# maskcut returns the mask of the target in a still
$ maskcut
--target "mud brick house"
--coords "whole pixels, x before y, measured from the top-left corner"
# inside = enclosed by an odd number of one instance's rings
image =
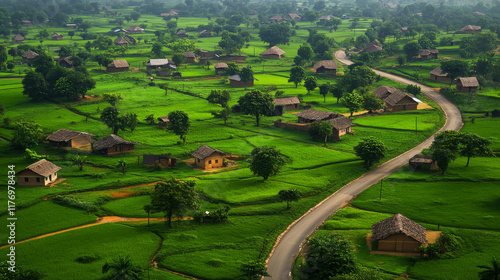
[[[63,40],[64,37],[62,37],[64,36],[55,32],[51,35],[52,40]]]
[[[457,84],[456,85],[458,90],[462,92],[467,92],[472,93],[477,92],[479,85],[478,81],[476,77],[461,77],[457,80]]]
[[[186,57],[185,62],[188,63],[195,63],[196,61],[196,56],[194,52],[183,52],[183,53]]]
[[[428,59],[438,59],[438,57],[439,51],[436,49],[423,49],[422,51],[421,49],[420,55],[421,59],[425,60]]]
[[[129,44],[129,43],[125,38],[121,37],[117,37],[114,41],[114,44],[117,46],[125,46]]]
[[[25,39],[25,37],[23,35],[19,34],[17,34],[17,35],[13,37],[13,41],[16,43],[20,43],[24,41]]]
[[[65,27],[69,29],[74,29],[78,26],[76,24],[68,23],[69,24],[65,24]]]
[[[51,134],[46,138],[54,147],[59,148],[74,148],[86,150],[91,150],[91,145],[92,139],[95,135],[84,132],[77,131],[65,129],[60,129],[55,132]]]
[[[124,30],[127,32],[133,34],[138,34],[143,33],[144,29],[140,27],[137,25],[132,25]]]
[[[451,78],[449,76],[448,78],[448,73],[443,73],[441,69],[441,67],[437,67],[428,73],[430,74],[430,79],[437,81],[444,82],[451,82]]]
[[[216,149],[210,147],[206,145],[201,145],[197,150],[192,152],[191,154],[195,158],[195,162],[196,166],[205,170],[209,169],[222,167],[223,165],[224,155],[225,157],[226,153]]]
[[[393,87],[385,86],[379,86],[373,93],[377,95],[381,99],[384,101],[387,111],[400,111],[413,110],[417,110],[418,102],[410,96],[402,91]]]
[[[320,74],[325,73],[331,75],[336,75],[336,74],[338,67],[338,66],[334,60],[324,60],[317,62],[313,67],[317,74]]]
[[[204,30],[199,33],[199,38],[203,38],[212,37],[212,36],[211,32],[207,30]]]
[[[169,167],[175,167],[177,163],[177,159],[171,157],[171,154],[158,155],[148,154],[144,154],[143,157],[143,165],[146,166],[160,166],[164,168]]]
[[[371,42],[360,51],[361,52],[369,52],[367,53],[372,54],[376,51],[382,51],[383,49],[382,45],[379,42],[375,40]]]
[[[231,76],[228,78],[231,86],[242,87],[249,87],[254,86],[254,80],[256,80],[256,78],[252,78],[250,81],[244,82],[241,79],[240,75],[236,74],[236,75]]]
[[[17,173],[18,183],[19,186],[46,186],[56,181],[57,177],[57,172],[62,169],[44,158],[28,166],[23,170]]]
[[[69,56],[68,57],[60,58],[59,61],[59,65],[62,67],[68,68],[72,68],[73,66],[73,61],[70,59],[73,57]]]
[[[418,154],[414,156],[409,160],[409,167],[410,169],[419,170],[437,170],[440,168],[437,166],[437,162],[433,160],[431,155],[424,155]]]
[[[140,145],[140,143],[128,141],[116,135],[112,134],[94,142],[93,147],[94,152],[104,154],[110,155],[130,152],[134,152],[134,145]]]
[[[400,214],[397,214],[393,216],[373,225],[372,228],[372,232],[371,241],[377,245],[379,251],[410,253],[418,252],[420,246],[427,243],[426,228],[416,223],[410,219]]]
[[[332,134],[331,136],[333,139],[340,140],[341,136],[345,135],[346,134],[351,133],[351,128],[353,124],[351,120],[348,118],[344,116],[340,115],[339,117],[333,119],[327,120],[333,125]]]
[[[467,25],[460,29],[460,32],[465,33],[472,34],[481,32],[481,26]]]
[[[300,123],[311,123],[315,121],[324,121],[332,119],[338,117],[338,113],[333,112],[321,111],[313,109],[307,109],[297,114],[299,124]]]
[[[283,98],[278,98],[274,99],[275,106],[278,111],[280,112],[296,110],[300,109],[300,100],[296,97],[287,97]]]
[[[130,66],[126,60],[124,59],[118,59],[120,60],[115,60],[109,65],[108,66],[106,70],[108,72],[117,72],[128,71]]]
[[[281,56],[286,53],[278,47],[277,46],[273,46],[260,54],[264,59],[281,59]]]
[[[147,62],[146,66],[147,72],[150,76],[152,72],[152,70],[157,70],[156,74],[159,76],[169,76],[170,74],[170,70],[175,68],[173,64],[171,64],[169,59],[166,58],[162,59],[151,59]]]
[[[335,17],[332,15],[323,15],[325,16],[321,16],[319,19],[319,22],[323,24],[332,19],[333,18]]]
[[[162,116],[164,117],[160,117],[158,118],[159,126],[159,127],[163,128],[167,128],[170,122],[168,118],[168,116]]]
[[[216,63],[213,65],[215,70],[216,75],[223,75],[225,71],[228,67],[229,66],[225,63]]]
[[[23,61],[24,62],[29,64],[30,65],[35,58],[39,56],[39,54],[31,50],[28,50],[21,56]]]
[[[300,21],[301,19],[300,15],[296,13],[289,13],[288,16],[291,19],[296,21]]]
[[[179,30],[176,34],[178,37],[182,38],[186,38],[190,35],[184,31],[185,30],[181,30],[183,29]]]
[[[270,17],[269,19],[270,23],[277,23],[285,21],[285,19],[281,16],[277,15],[277,16]]]

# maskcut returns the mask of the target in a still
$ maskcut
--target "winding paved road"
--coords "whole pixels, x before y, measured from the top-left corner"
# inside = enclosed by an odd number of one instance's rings
[[[337,211],[366,189],[388,176],[404,165],[408,163],[409,159],[431,145],[435,136],[432,136],[412,149],[392,159],[344,186],[339,190],[312,208],[300,218],[290,225],[288,229],[278,237],[278,241],[270,255],[267,261],[268,265],[268,272],[273,278],[267,277],[263,279],[277,280],[291,279],[291,269],[293,262],[298,254],[305,239],[312,234],[327,220]],[[447,119],[445,125],[439,130],[460,130],[462,123],[461,115],[459,110],[455,105],[433,89],[404,78],[373,69],[378,74],[403,84],[415,84],[421,87],[423,93],[437,103],[442,109]],[[342,64],[349,65],[353,63],[345,57],[345,52],[341,50],[336,52],[335,56]]]

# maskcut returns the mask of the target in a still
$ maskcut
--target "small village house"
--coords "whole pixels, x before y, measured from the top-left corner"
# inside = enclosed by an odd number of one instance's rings
[[[168,76],[170,75],[170,71],[171,69],[175,69],[175,66],[171,63],[169,59],[165,58],[161,59],[151,59],[147,62],[146,66],[147,72],[150,76],[153,70],[157,70],[156,74],[161,77]]]
[[[128,71],[130,66],[126,60],[124,59],[117,59],[119,60],[115,60],[109,65],[108,66],[106,70],[108,72],[117,72]]]
[[[289,13],[288,16],[291,19],[296,21],[300,21],[301,19],[300,15],[296,13]]]
[[[225,71],[228,67],[229,66],[225,63],[216,63],[213,65],[215,70],[216,75],[223,75]]]
[[[164,117],[160,117],[158,118],[159,126],[159,127],[163,128],[167,128],[170,123],[170,120],[169,122],[168,116],[162,116]]]
[[[264,59],[281,59],[281,56],[286,53],[278,47],[277,46],[273,46],[260,54]]]
[[[351,129],[353,124],[350,118],[340,115],[336,118],[330,119],[328,121],[333,124],[331,125],[333,126],[332,133],[331,137],[336,140],[340,140],[341,136],[345,135],[346,134],[351,133]]]
[[[38,161],[28,166],[23,170],[17,173],[18,183],[19,186],[46,186],[52,183],[57,180],[57,172],[62,169],[44,158]]]
[[[133,152],[135,145],[140,145],[140,143],[129,141],[122,138],[116,135],[112,134],[110,135],[98,140],[93,143],[93,152],[109,155],[118,154],[122,153]]]
[[[331,75],[336,75],[336,74],[338,67],[338,66],[334,60],[324,60],[317,62],[313,67],[317,74],[320,74],[325,73]]]
[[[77,25],[72,23],[67,23],[69,24],[65,24],[65,27],[69,29],[76,29]]]
[[[62,37],[64,36],[55,32],[51,35],[52,40],[63,40],[64,37]]]
[[[143,165],[146,166],[161,166],[162,168],[171,167],[175,167],[177,164],[177,159],[171,157],[171,154],[156,155],[150,154],[144,154],[143,157]]]
[[[319,22],[323,24],[332,19],[333,18],[335,17],[331,15],[324,15],[319,18]]]
[[[143,33],[144,29],[140,27],[137,25],[132,25],[124,30],[127,32],[133,34],[138,34]]]
[[[460,29],[460,32],[465,33],[472,34],[481,32],[481,26],[467,25]]]
[[[31,21],[27,20],[22,20],[24,26],[28,27],[33,25],[33,23]]]
[[[385,104],[387,111],[397,111],[416,110],[419,102],[417,101],[409,95],[400,90],[393,87],[385,86],[379,86],[373,93],[383,100]]]
[[[17,34],[17,35],[13,37],[13,41],[16,43],[20,43],[24,41],[25,39],[25,37],[23,35],[19,34]]]
[[[361,52],[369,52],[367,53],[372,54],[377,51],[382,51],[383,49],[382,45],[377,41],[375,40],[371,42],[360,51]]]
[[[246,82],[242,81],[240,75],[236,74],[236,75],[231,76],[228,78],[231,86],[240,87],[250,87],[254,86],[254,80],[256,80],[256,78],[252,77],[252,79]]]
[[[206,30],[202,30],[199,34],[199,38],[203,38],[212,37],[212,35],[210,31]]]
[[[414,156],[409,160],[409,168],[416,170],[437,170],[440,168],[437,166],[437,162],[433,160],[431,155],[426,155],[418,154]]]
[[[302,111],[297,114],[299,124],[300,123],[311,123],[315,121],[324,121],[332,119],[338,117],[338,113],[332,112],[323,111],[312,109],[309,109]]]
[[[183,52],[183,53],[186,57],[185,62],[188,63],[195,63],[196,61],[196,56],[194,52]]]
[[[45,139],[56,148],[73,148],[85,150],[91,150],[91,146],[92,138],[95,137],[94,135],[89,133],[71,130],[65,129],[60,129],[50,135]]]
[[[39,56],[39,54],[31,50],[28,50],[21,56],[23,61],[24,62],[29,64],[30,65],[35,58]]]
[[[201,145],[197,150],[192,152],[191,154],[195,158],[195,162],[196,166],[200,168],[205,170],[209,169],[222,167],[224,163],[224,157],[226,153],[216,149],[210,147],[206,145]]]
[[[285,97],[283,98],[278,98],[274,99],[275,107],[278,112],[291,111],[300,109],[300,100],[296,97]]]
[[[421,49],[420,55],[421,59],[425,60],[426,59],[438,59],[438,57],[439,51],[436,49],[423,49],[422,51]]]
[[[419,247],[424,244],[427,244],[426,228],[416,223],[410,219],[400,214],[397,214],[393,216],[373,225],[372,228],[372,232],[371,241],[375,244],[378,251],[398,252],[405,253],[412,253],[419,252]]]
[[[478,91],[479,84],[477,78],[475,77],[460,77],[457,81],[456,85],[458,90],[462,92],[464,92],[473,93]]]
[[[448,77],[448,73],[443,73],[440,66],[436,67],[436,68],[429,72],[430,76],[430,79],[437,81],[444,82],[451,82],[451,79],[452,78]]]
[[[274,16],[273,16],[269,18],[270,23],[277,23],[285,21],[285,20],[282,16],[278,15]]]
[[[73,61],[71,60],[72,56],[67,56],[69,57],[59,58],[59,65],[62,67],[68,68],[72,68],[73,66]]]
[[[179,37],[182,38],[186,38],[190,35],[188,33],[181,29],[182,30],[180,30],[175,34]]]
[[[130,43],[123,37],[118,37],[114,40],[114,44],[117,46],[126,46]]]

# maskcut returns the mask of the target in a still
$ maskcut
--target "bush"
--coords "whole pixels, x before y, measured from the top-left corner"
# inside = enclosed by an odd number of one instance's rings
[[[89,254],[91,255],[82,254],[84,255],[81,255],[75,259],[76,262],[85,264],[94,262],[95,261],[99,259],[99,256],[94,254]]]
[[[66,206],[74,208],[81,209],[85,210],[89,212],[97,212],[99,209],[97,205],[93,203],[84,201],[81,201],[74,197],[66,196],[57,196],[52,200],[56,203],[63,206]]]

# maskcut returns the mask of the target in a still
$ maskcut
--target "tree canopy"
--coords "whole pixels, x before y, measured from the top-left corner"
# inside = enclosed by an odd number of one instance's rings
[[[254,115],[256,118],[256,125],[259,126],[260,124],[260,120],[261,116],[266,115],[270,115],[274,109],[273,97],[268,93],[263,93],[258,90],[253,90],[250,92],[248,92],[238,100],[238,104],[240,105],[241,111],[247,114]]]
[[[298,84],[300,84],[304,79],[306,75],[304,68],[300,66],[294,66],[296,67],[292,67],[290,71],[290,77],[288,80],[288,82],[293,82],[297,89]]]
[[[445,60],[441,61],[441,69],[443,73],[447,73],[450,78],[450,86],[454,80],[458,77],[464,76],[468,76],[469,72],[469,64],[467,61],[463,60],[456,59],[453,59],[449,60]]]
[[[382,142],[376,138],[372,136],[367,138],[363,138],[362,142],[361,142],[356,146],[354,148],[356,155],[360,157],[364,162],[365,168],[369,169],[374,164],[378,162],[384,157],[387,150],[386,146]]]
[[[272,23],[274,24],[263,25],[259,32],[259,36],[262,41],[268,43],[270,47],[279,44],[288,44],[291,36],[292,35],[292,31],[289,26],[285,23]]]
[[[286,164],[291,162],[291,159],[287,156],[281,153],[282,152],[274,147],[263,146],[253,149],[252,154],[250,168],[254,175],[262,177],[265,181],[271,176],[278,174]]]
[[[186,140],[186,134],[188,133],[190,126],[190,121],[188,116],[185,112],[177,110],[169,113],[168,118],[170,122],[168,129],[169,130],[173,132],[180,137],[184,144]]]

